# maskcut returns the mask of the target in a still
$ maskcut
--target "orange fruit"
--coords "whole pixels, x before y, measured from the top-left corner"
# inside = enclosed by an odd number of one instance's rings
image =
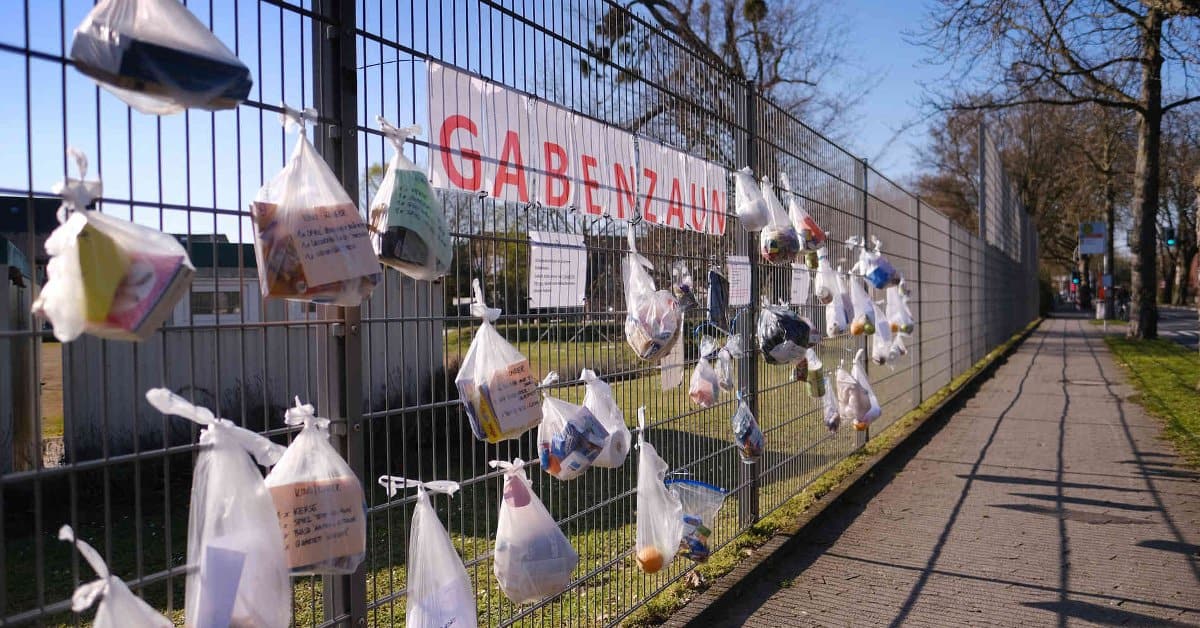
[[[658,572],[663,566],[663,557],[657,548],[653,546],[647,546],[638,551],[636,558],[638,564],[642,571],[646,573],[651,574]]]

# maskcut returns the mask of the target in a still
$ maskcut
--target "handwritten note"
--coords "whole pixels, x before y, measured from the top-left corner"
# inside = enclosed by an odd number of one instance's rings
[[[351,477],[317,481],[293,483],[270,488],[279,519],[290,569],[365,552],[365,517],[363,491],[357,479]]]
[[[727,269],[727,276],[729,283],[729,305],[734,308],[751,304],[751,270],[748,256],[735,256],[731,255],[726,257]]]
[[[299,218],[294,220],[294,230],[293,234],[305,275],[311,287],[355,278],[380,272],[378,260],[370,243],[368,227],[352,204],[344,204],[296,210],[292,210]]]

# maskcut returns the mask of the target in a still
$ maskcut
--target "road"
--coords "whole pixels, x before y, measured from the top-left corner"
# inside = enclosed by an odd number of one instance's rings
[[[1158,329],[1160,337],[1180,343],[1193,349],[1197,349],[1197,344],[1200,340],[1200,325],[1196,309],[1168,306],[1159,306],[1159,322]]]

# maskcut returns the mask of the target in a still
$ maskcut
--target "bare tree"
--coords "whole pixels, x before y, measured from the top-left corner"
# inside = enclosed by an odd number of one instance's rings
[[[965,78],[981,68],[990,69],[982,79],[956,81],[954,90],[937,95],[941,106],[976,109],[993,109],[1023,105],[1074,106],[1090,104],[1130,111],[1137,119],[1137,142],[1133,186],[1133,269],[1130,338],[1153,338],[1157,336],[1156,282],[1156,213],[1159,209],[1161,124],[1165,114],[1200,100],[1200,91],[1194,71],[1200,57],[1200,0],[938,0],[932,13],[932,23],[921,39]]]

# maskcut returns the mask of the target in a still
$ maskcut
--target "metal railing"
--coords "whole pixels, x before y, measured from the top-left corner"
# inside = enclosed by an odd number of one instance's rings
[[[831,234],[831,256],[848,269],[854,261],[844,241],[852,235],[876,235],[913,290],[911,306],[918,323],[906,357],[893,367],[869,367],[884,412],[876,431],[919,404],[1036,316],[1036,235],[1016,202],[988,206],[987,225],[1007,225],[1000,249],[968,232],[720,67],[612,2],[550,0],[424,2],[303,0],[191,0],[187,6],[249,65],[256,81],[251,98],[234,111],[155,118],[132,112],[70,66],[71,31],[91,7],[91,1],[27,2],[4,8],[0,55],[11,88],[4,132],[9,154],[0,173],[0,232],[30,258],[23,287],[8,286],[0,307],[26,308],[44,279],[46,216],[58,205],[49,188],[67,173],[66,146],[84,148],[106,187],[99,209],[180,235],[198,269],[194,285],[163,330],[139,345],[84,338],[63,346],[53,343],[40,322],[24,315],[0,331],[0,388],[15,400],[0,399],[0,625],[79,623],[68,607],[72,588],[93,577],[55,533],[63,522],[98,547],[116,574],[163,612],[181,622],[194,428],[154,412],[141,398],[147,387],[167,386],[233,421],[286,442],[283,409],[296,394],[333,419],[337,444],[368,490],[368,557],[354,576],[294,580],[295,625],[400,625],[404,616],[408,536],[414,496],[388,499],[372,480],[382,474],[460,481],[461,493],[433,500],[474,582],[481,625],[602,625],[620,622],[694,567],[682,559],[657,575],[643,575],[633,563],[636,460],[562,483],[532,468],[533,487],[582,557],[570,588],[556,596],[521,607],[508,602],[495,584],[490,559],[502,482],[488,460],[536,457],[535,434],[489,446],[472,437],[452,379],[478,324],[461,305],[473,278],[482,279],[489,299],[504,310],[497,329],[527,355],[538,376],[554,370],[564,378],[554,394],[580,399],[579,369],[592,367],[610,381],[629,422],[646,406],[649,438],[672,469],[730,489],[714,531],[714,550],[725,546],[863,443],[853,430],[826,432],[817,407],[785,367],[767,365],[755,351],[739,362],[738,379],[767,436],[768,452],[757,465],[740,464],[730,435],[733,396],[706,410],[688,401],[686,379],[697,359],[695,338],[688,336],[684,386],[663,392],[657,367],[635,360],[623,339],[620,271],[625,221],[453,192],[440,193],[456,244],[453,268],[442,281],[417,282],[390,270],[362,308],[311,306],[259,298],[247,206],[255,191],[283,165],[291,143],[275,120],[279,103],[319,108],[316,145],[353,198],[369,199],[372,166],[386,163],[391,149],[373,124],[376,114],[402,124],[426,117],[427,65],[434,61],[733,170],[747,165],[776,181],[785,172],[817,221]],[[751,339],[760,296],[786,298],[792,269],[758,261],[756,237],[736,224],[731,185],[725,236],[638,225],[639,247],[655,264],[660,283],[670,262],[684,260],[702,287],[706,269],[738,254],[751,258],[753,302],[739,315],[736,331]],[[587,247],[586,303],[580,307],[531,310],[528,300],[529,229],[581,234]],[[864,344],[858,338],[827,339],[819,348],[828,371]],[[420,137],[408,144],[410,159],[429,165],[429,143]],[[825,309],[809,302],[795,306],[823,329]],[[602,18],[630,47],[599,41]],[[687,314],[688,331],[705,318],[695,309]],[[42,456],[15,455],[34,446]]]

